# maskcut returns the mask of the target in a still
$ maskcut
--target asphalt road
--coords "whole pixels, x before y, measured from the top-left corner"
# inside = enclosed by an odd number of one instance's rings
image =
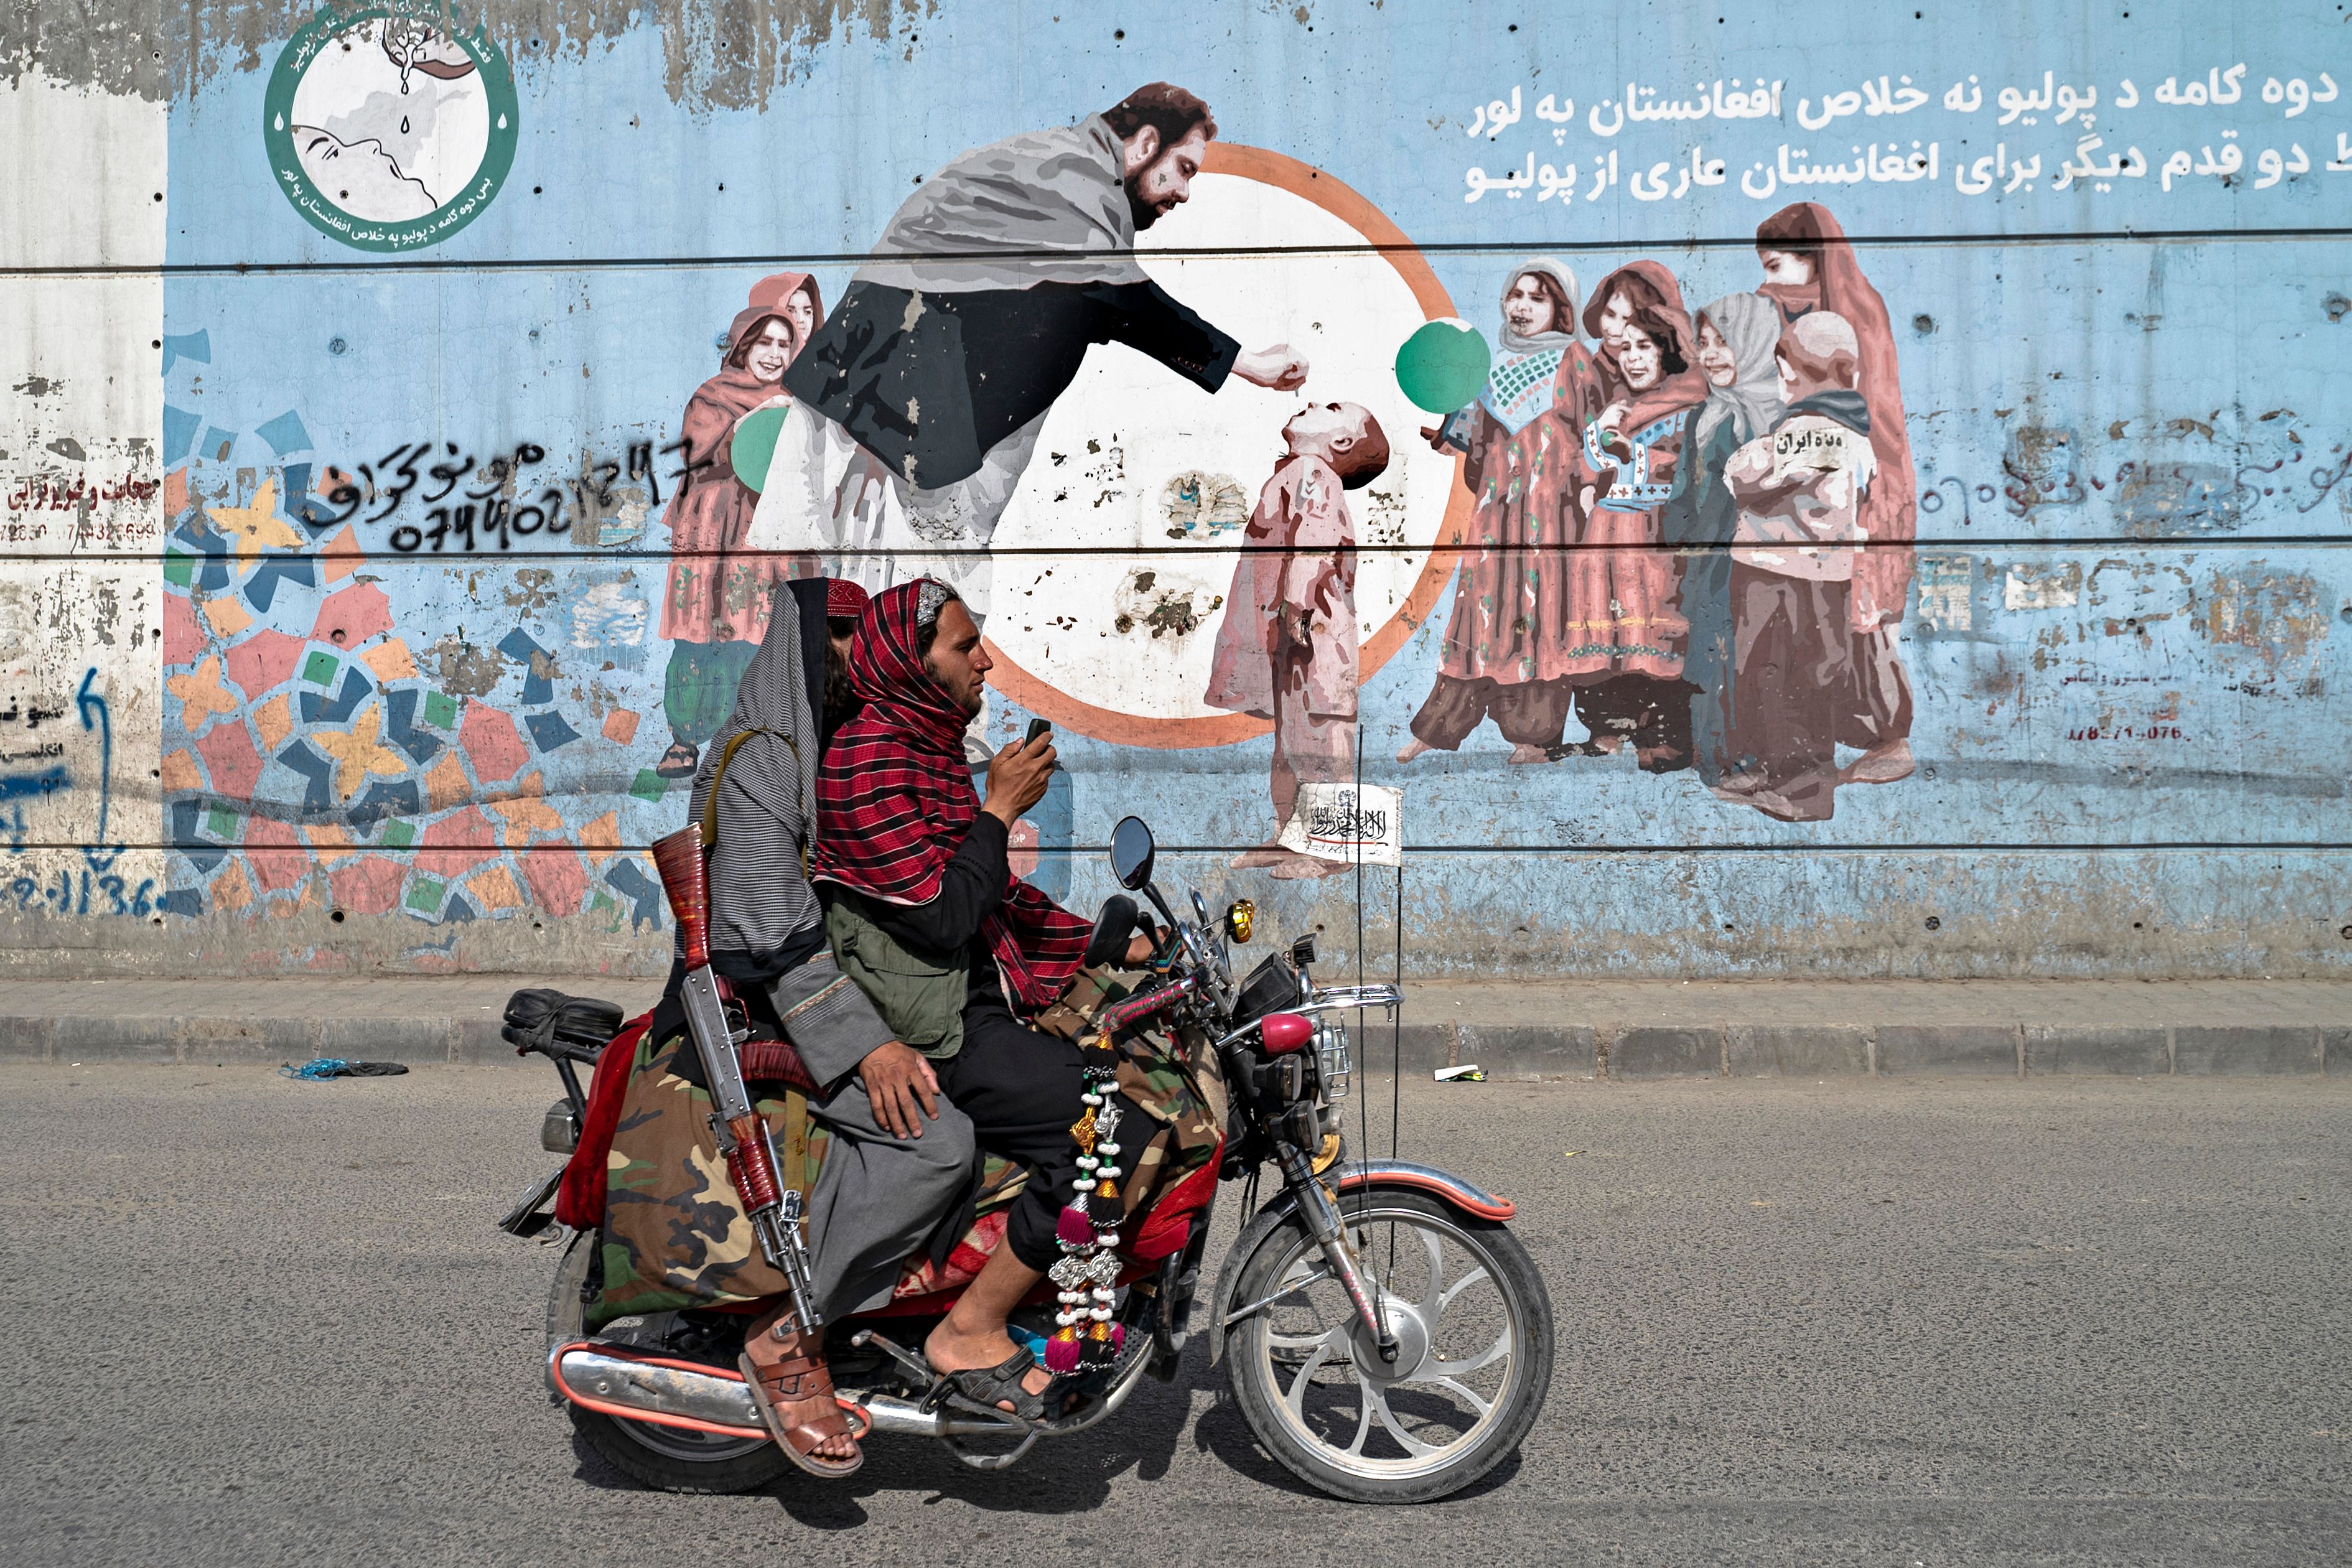
[[[1561,1333],[1551,1398],[1522,1452],[1467,1494],[1414,1510],[1349,1506],[1301,1489],[1259,1454],[1197,1346],[1174,1388],[1149,1383],[1115,1422],[995,1477],[968,1472],[933,1445],[881,1441],[851,1483],[786,1482],[770,1495],[691,1500],[635,1490],[579,1444],[540,1384],[543,1300],[553,1252],[496,1232],[495,1215],[548,1162],[534,1136],[555,1080],[545,1069],[424,1068],[403,1079],[302,1084],[256,1068],[0,1068],[0,1237],[5,1237],[0,1562],[15,1563],[614,1563],[1200,1561],[1222,1553],[1286,1563],[2329,1563],[2352,1538],[2352,1084],[2308,1079],[1406,1085],[1403,1152],[1457,1168],[1520,1202],[1518,1231],[1548,1276]]]

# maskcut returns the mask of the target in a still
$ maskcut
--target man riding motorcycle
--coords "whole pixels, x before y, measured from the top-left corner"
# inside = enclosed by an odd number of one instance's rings
[[[1110,932],[1112,952],[1089,952],[1089,925],[1009,871],[1008,834],[1020,813],[1042,798],[1056,756],[1049,737],[1003,749],[989,765],[984,800],[975,800],[961,741],[992,665],[971,617],[950,587],[922,578],[877,595],[861,617],[849,651],[849,675],[865,710],[836,735],[817,777],[818,847],[813,876],[826,896],[828,931],[845,970],[865,987],[900,1040],[924,1053],[918,1093],[929,1108],[934,1089],[969,1120],[980,1147],[1030,1168],[1028,1184],[1008,1214],[1004,1240],[923,1347],[928,1363],[968,1398],[1033,1420],[1056,1407],[1053,1378],[1007,1332],[1007,1316],[1059,1257],[1056,1227],[1079,1165],[1072,1127],[1086,1115],[1078,1046],[1024,1022],[1058,1001],[1082,963],[1145,963],[1154,948],[1150,938]],[[1111,1096],[1132,1129],[1149,1126],[1143,1111],[1124,1094]]]
[[[1517,1447],[1539,1410],[1553,1356],[1550,1309],[1536,1268],[1506,1228],[1514,1206],[1440,1168],[1364,1161],[1326,1174],[1351,1062],[1332,1011],[1397,1004],[1395,986],[1318,987],[1306,939],[1236,978],[1226,944],[1248,940],[1241,903],[1214,927],[1196,889],[1193,920],[1134,942],[1135,901],[1113,896],[1091,934],[1005,865],[1010,825],[1042,795],[1054,752],[1041,742],[1004,749],[977,798],[960,741],[989,661],[969,616],[939,584],[915,582],[872,603],[847,640],[860,713],[810,779],[806,731],[836,603],[814,582],[785,593],[694,798],[700,820],[653,847],[690,969],[657,1011],[629,1022],[611,1005],[531,988],[509,1003],[508,1038],[556,1062],[567,1088],[541,1136],[572,1157],[500,1223],[515,1235],[570,1226],[550,1300],[547,1375],[583,1438],[626,1476],[675,1491],[739,1491],[771,1485],[787,1463],[824,1478],[855,1472],[868,1432],[940,1439],[975,1468],[1002,1470],[1041,1439],[1073,1436],[1114,1415],[1144,1374],[1168,1376],[1200,1327],[1262,1449],[1321,1490],[1364,1501],[1423,1501],[1460,1489]],[[1219,1182],[1256,1181],[1270,1162],[1281,1178],[1210,1288],[1203,1248]],[[1115,877],[1166,915],[1148,826],[1129,817],[1110,833]],[[839,1397],[809,1321],[821,1318],[844,1355]],[[1122,960],[1152,971],[1132,992],[1106,972]],[[825,900],[824,951],[805,908],[813,889]],[[584,1096],[572,1068],[593,1058],[597,1074]]]
[[[820,1090],[809,1097],[809,1114],[833,1140],[809,1195],[809,1238],[817,1309],[829,1319],[887,1300],[904,1258],[935,1241],[971,1184],[975,1146],[969,1121],[916,1088],[929,1079],[924,1058],[897,1039],[860,989],[842,973],[826,942],[823,910],[803,871],[813,837],[828,610],[856,607],[822,579],[778,584],[764,640],[740,683],[731,719],[706,750],[691,798],[692,820],[716,825],[709,866],[713,970],[730,982],[758,1035],[788,1037]],[[849,1424],[835,1402],[819,1335],[800,1333],[787,1300],[748,1325],[741,1367],[777,1445],[803,1469],[824,1478],[846,1477],[863,1462]],[[751,1284],[712,1278],[736,1259],[720,1258],[723,1243],[681,1258],[676,1215],[622,1202],[613,1207],[614,1226],[642,1251],[667,1253],[669,1275],[699,1268],[701,1278],[677,1281],[741,1295],[765,1294]],[[656,1040],[680,1031],[677,967],[651,1028]],[[655,1059],[675,1077],[702,1088],[700,1064],[691,1048]],[[758,1259],[746,1249],[733,1273],[748,1274]]]

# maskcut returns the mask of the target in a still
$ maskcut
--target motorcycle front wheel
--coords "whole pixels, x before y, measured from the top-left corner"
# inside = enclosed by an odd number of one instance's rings
[[[1226,1331],[1227,1374],[1244,1417],[1260,1444],[1294,1475],[1335,1496],[1364,1502],[1412,1503],[1443,1498],[1474,1482],[1517,1448],[1539,1413],[1551,1376],[1554,1352],[1552,1310],[1541,1278],[1523,1247],[1500,1225],[1463,1215],[1427,1194],[1398,1187],[1375,1187],[1341,1200],[1351,1243],[1400,1353],[1385,1363],[1302,1222],[1281,1226],[1265,1237],[1244,1264],[1230,1310],[1254,1310]]]
[[[792,1465],[770,1440],[730,1437],[607,1415],[572,1404],[558,1395],[578,1434],[604,1460],[639,1483],[666,1491],[701,1494],[728,1494],[760,1489],[777,1480]],[[551,1292],[548,1312],[548,1350],[585,1338],[583,1291],[596,1243],[594,1231],[576,1232],[567,1245]],[[665,1351],[668,1312],[610,1324],[601,1338]]]

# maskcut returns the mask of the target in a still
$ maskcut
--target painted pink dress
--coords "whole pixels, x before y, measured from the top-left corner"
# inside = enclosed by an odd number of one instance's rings
[[[1587,300],[1583,320],[1587,331],[1599,339],[1608,302],[1622,289],[1647,300],[1675,340],[1669,347],[1686,365],[1638,393],[1627,384],[1609,347],[1595,356],[1603,403],[1625,403],[1618,440],[1607,438],[1593,417],[1581,422],[1571,462],[1570,491],[1577,512],[1577,543],[1559,578],[1564,601],[1557,614],[1568,631],[1541,672],[1582,687],[1624,673],[1669,679],[1680,676],[1689,625],[1677,607],[1679,579],[1675,554],[1663,547],[1662,510],[1675,487],[1685,439],[1706,395],[1706,382],[1691,362],[1696,340],[1676,279],[1662,263],[1642,259],[1611,273]],[[1580,500],[1588,488],[1595,494],[1589,511]]]
[[[1457,572],[1454,609],[1446,628],[1440,669],[1447,677],[1514,685],[1549,678],[1544,653],[1565,647],[1567,631],[1559,617],[1563,596],[1545,586],[1561,569],[1570,528],[1569,489],[1576,433],[1580,419],[1598,412],[1600,385],[1589,352],[1580,344],[1550,354],[1520,356],[1520,362],[1554,359],[1547,387],[1523,389],[1499,384],[1517,365],[1499,365],[1489,394],[1509,416],[1529,405],[1529,394],[1542,409],[1514,428],[1487,406],[1479,405],[1463,477],[1477,501],[1468,544]]]
[[[1674,409],[1623,435],[1630,456],[1604,448],[1599,420],[1588,421],[1570,463],[1579,494],[1590,486],[1595,500],[1580,528],[1581,548],[1569,552],[1562,577],[1564,591],[1560,617],[1570,631],[1546,677],[1570,677],[1582,685],[1624,672],[1670,679],[1680,676],[1689,626],[1677,606],[1678,583],[1674,554],[1662,548],[1661,512],[1674,490],[1696,405]]]
[[[730,441],[738,420],[781,390],[778,382],[762,382],[748,369],[730,365],[703,384],[688,400],[682,420],[684,481],[665,513],[673,548],[658,632],[665,639],[698,645],[742,642],[755,645],[764,637],[770,589],[776,573],[766,559],[741,550],[759,497],[735,477]],[[730,353],[782,315],[753,307],[739,314],[729,337]]]

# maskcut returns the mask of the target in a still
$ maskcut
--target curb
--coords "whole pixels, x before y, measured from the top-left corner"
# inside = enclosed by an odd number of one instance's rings
[[[1475,1062],[1491,1076],[1519,1079],[1569,1077],[1613,1081],[1710,1078],[1955,1076],[1986,1077],[2352,1076],[2352,1028],[2302,1025],[2096,1028],[2011,1025],[1751,1026],[1726,1022],[1713,1026],[1575,1026],[1549,1028],[1407,1024],[1402,1031],[1400,1067],[1411,1073]],[[1391,1058],[1387,1030],[1376,1020],[1354,1031],[1359,1070],[1381,1071]]]
[[[0,1060],[25,1062],[142,1062],[163,1065],[300,1063],[320,1057],[420,1063],[488,1063],[514,1058],[514,1049],[500,1038],[499,1016],[444,1015],[314,1018],[265,1018],[205,1016],[108,1016],[87,1015],[49,1017],[0,1016]]]
[[[1552,1026],[1407,1024],[1395,1039],[1376,1014],[1351,1030],[1358,1072],[1383,1072],[1394,1058],[1408,1074],[1475,1062],[1494,1078],[1570,1078],[1612,1081],[1704,1079],[1952,1076],[2024,1078],[2075,1076],[2182,1077],[2258,1076],[2352,1077],[2352,1027],[2300,1025],[2095,1028],[2019,1024],[1650,1026],[1602,1024]],[[0,1062],[141,1062],[167,1065],[297,1063],[320,1057],[488,1066],[516,1060],[493,1011],[306,1018],[192,1015],[34,1016],[0,1015]]]

